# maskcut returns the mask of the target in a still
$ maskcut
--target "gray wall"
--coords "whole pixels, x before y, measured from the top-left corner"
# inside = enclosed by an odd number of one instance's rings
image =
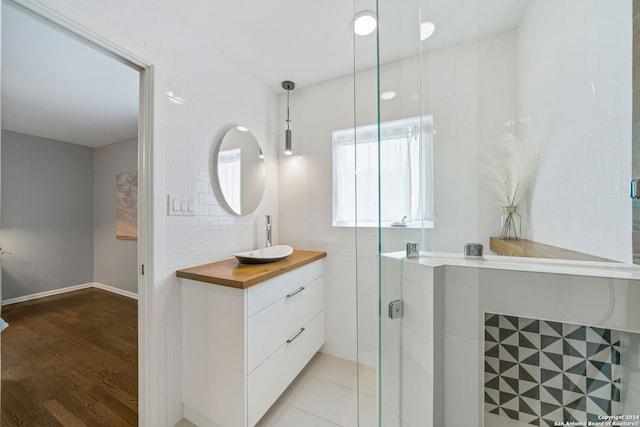
[[[94,231],[94,281],[137,294],[137,242],[133,241],[116,239],[116,174],[137,170],[137,138],[94,149],[93,159],[94,175],[93,179],[94,191],[94,211],[93,215]]]
[[[1,183],[2,204],[1,229],[0,240],[11,255],[4,255],[2,262],[2,296],[4,300],[89,282],[93,282],[93,152],[92,148],[2,130]]]

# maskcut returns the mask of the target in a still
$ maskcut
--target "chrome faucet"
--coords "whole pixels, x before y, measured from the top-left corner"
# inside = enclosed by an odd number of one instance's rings
[[[272,220],[271,215],[265,215],[266,219],[266,247],[271,247],[272,245]]]

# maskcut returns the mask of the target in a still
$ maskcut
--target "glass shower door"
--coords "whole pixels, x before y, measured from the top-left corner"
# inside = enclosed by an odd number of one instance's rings
[[[418,162],[421,158],[422,129],[424,125],[419,103],[414,102],[419,90],[418,73],[413,64],[396,66],[392,75],[380,74],[380,62],[395,59],[384,55],[385,45],[381,31],[387,25],[393,25],[393,32],[404,32],[403,23],[397,21],[397,4],[388,16],[381,16],[379,6],[375,0],[354,1],[354,14],[367,10],[378,16],[378,31],[368,36],[354,36],[354,128],[348,134],[338,136],[349,143],[349,161],[353,162],[355,195],[354,200],[357,222],[355,229],[356,251],[358,374],[359,426],[402,426],[402,343],[403,319],[399,316],[393,320],[388,317],[389,303],[393,301],[402,302],[401,274],[398,261],[385,258],[382,254],[403,249],[408,241],[419,241],[421,232],[422,202],[417,185],[421,177]],[[401,2],[402,16],[406,17],[407,2]],[[414,40],[414,57],[418,45]],[[417,38],[417,31],[414,27],[413,32]]]
[[[419,0],[396,1],[378,0],[377,74],[376,101],[377,109],[378,213],[377,224],[379,319],[378,425],[386,427],[428,426],[427,418],[431,412],[428,393],[430,371],[426,349],[424,317],[414,304],[422,298],[417,284],[408,286],[406,266],[404,260],[408,243],[420,250],[425,248],[423,236],[425,228],[433,225],[433,186],[432,181],[433,117],[424,110],[422,101],[423,89],[422,58],[420,33],[421,5]]]
[[[463,268],[448,270],[446,291],[435,284],[445,282],[443,269],[426,267],[406,257],[406,243],[417,242],[420,250],[462,256],[465,242],[483,243],[485,256],[492,257],[493,236],[499,236],[501,210],[506,206],[497,184],[483,170],[507,143],[539,144],[541,155],[535,166],[535,183],[517,207],[522,217],[522,240],[544,243],[574,252],[626,263],[632,262],[631,205],[628,195],[632,146],[632,79],[632,28],[640,22],[630,0],[589,2],[534,0],[410,0],[406,1],[378,0],[376,7],[378,18],[376,99],[365,98],[377,106],[378,217],[376,231],[367,230],[367,243],[376,249],[378,282],[377,425],[397,427],[517,424],[548,425],[548,421],[585,421],[599,410],[611,412],[621,402],[627,415],[635,416],[638,408],[638,316],[628,309],[638,303],[639,281],[598,280],[577,275],[527,276],[534,291],[524,286],[509,304],[497,304],[509,289],[497,280],[517,276]],[[540,340],[540,344],[498,343],[517,355],[522,378],[511,375],[511,393],[489,381],[502,357],[494,357],[495,345],[485,341],[485,331],[524,329],[533,326],[556,328],[562,339],[581,348],[534,351],[525,345],[543,345],[549,334],[525,330],[522,336]],[[545,311],[544,305],[528,311],[542,286],[554,282],[558,312]],[[401,122],[410,134],[410,119],[420,120],[417,149],[412,152],[410,135],[405,142],[406,162],[402,162],[402,149],[396,128]],[[590,391],[594,384],[601,386],[608,366],[621,372],[610,381],[624,384],[617,395],[614,386],[608,399]],[[570,361],[578,352],[588,368],[583,374],[577,361],[556,376],[551,359]],[[583,348],[609,344],[612,356],[606,360],[590,360]],[[581,333],[609,336],[618,328],[623,337],[610,343],[577,339]],[[615,316],[595,316],[613,304],[619,318],[627,310],[627,319],[616,324]],[[603,301],[603,307],[593,307],[586,296],[594,294]],[[408,172],[403,183],[392,167],[393,163]],[[416,199],[403,185],[418,182]],[[427,37],[428,21],[436,23],[434,37]],[[550,359],[532,365],[533,354]],[[518,324],[512,329],[495,322]],[[520,258],[522,265],[537,262]],[[434,392],[438,387],[445,391],[441,396]]]

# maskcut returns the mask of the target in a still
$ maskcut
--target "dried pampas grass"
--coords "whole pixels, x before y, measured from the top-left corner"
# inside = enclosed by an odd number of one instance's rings
[[[500,143],[493,144],[489,149],[481,155],[480,171],[487,179],[489,184],[495,191],[503,206],[516,206],[527,194],[533,186],[537,172],[540,154],[540,146],[533,144],[527,144],[510,133],[504,134]]]

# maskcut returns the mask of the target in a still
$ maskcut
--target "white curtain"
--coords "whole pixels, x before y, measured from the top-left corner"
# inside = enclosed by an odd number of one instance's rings
[[[230,208],[236,212],[241,212],[241,148],[226,150],[221,150],[219,154],[218,165],[218,172],[222,193]]]
[[[423,178],[430,177],[431,131],[430,121],[426,124],[419,118],[384,123],[380,125],[381,142],[378,147],[378,130],[376,125],[334,132],[333,137],[334,173],[334,225],[353,225],[357,216],[358,224],[375,226],[379,219],[384,226],[406,217],[407,221],[420,221],[430,209],[425,209],[432,198],[424,191],[433,186]]]

